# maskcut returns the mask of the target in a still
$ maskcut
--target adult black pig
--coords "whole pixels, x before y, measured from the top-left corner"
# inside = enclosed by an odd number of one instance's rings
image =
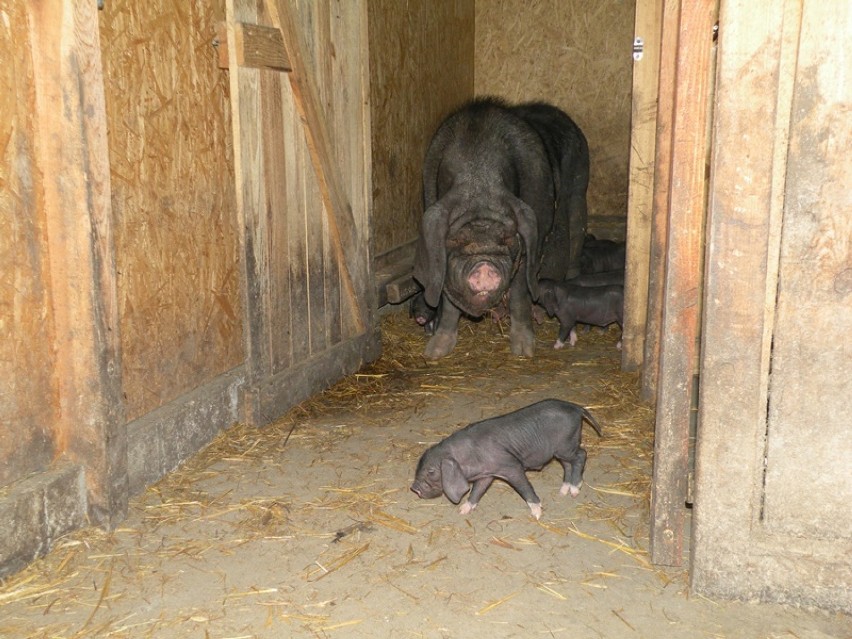
[[[458,322],[462,312],[477,318],[498,304],[508,291],[511,352],[523,356],[532,356],[534,345],[530,303],[538,298],[537,283],[539,276],[560,279],[579,268],[579,256],[583,232],[578,232],[576,256],[571,251],[570,229],[585,226],[585,194],[588,181],[588,147],[581,132],[566,114],[549,105],[531,104],[512,107],[494,98],[482,98],[466,105],[448,117],[437,130],[426,153],[423,170],[424,210],[415,258],[414,277],[423,286],[426,305],[436,309],[443,295],[439,326],[425,348],[424,356],[433,360],[449,354],[456,344]]]
[[[563,467],[563,483],[559,493],[575,496],[579,494],[587,453],[581,446],[582,419],[589,421],[600,437],[602,433],[599,425],[586,408],[566,401],[547,399],[507,414],[471,424],[426,450],[419,460],[411,490],[421,498],[428,499],[444,494],[455,504],[470,490],[467,501],[458,509],[461,514],[468,514],[474,509],[495,478],[502,479],[511,485],[527,503],[534,518],[539,519],[542,513],[541,501],[525,474],[527,470],[539,470],[554,458],[558,459]]]

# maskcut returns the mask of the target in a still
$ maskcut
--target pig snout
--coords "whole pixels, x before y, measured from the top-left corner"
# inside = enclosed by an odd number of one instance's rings
[[[419,497],[422,498],[420,486],[416,484],[412,484],[410,488],[410,490],[414,493]]]
[[[501,287],[502,282],[502,278],[499,271],[489,262],[479,262],[473,269],[467,279],[468,284],[475,297],[486,297]]]

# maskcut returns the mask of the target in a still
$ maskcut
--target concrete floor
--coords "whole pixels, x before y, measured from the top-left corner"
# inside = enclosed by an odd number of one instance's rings
[[[301,637],[455,637],[675,638],[823,639],[852,637],[848,616],[767,604],[717,601],[688,594],[686,570],[651,567],[647,559],[648,496],[654,415],[636,399],[636,376],[619,372],[618,332],[581,334],[577,347],[554,352],[555,323],[539,327],[536,359],[523,361],[510,355],[504,326],[488,322],[464,323],[455,353],[436,364],[418,358],[425,341],[418,329],[402,314],[385,317],[385,356],[378,364],[300,407],[266,430],[235,426],[176,472],[134,499],[128,519],[113,533],[89,529],[66,537],[44,558],[0,587],[0,637],[191,637],[215,639]],[[544,515],[536,522],[521,498],[504,484],[494,483],[473,513],[463,517],[447,499],[420,500],[408,490],[417,460],[425,448],[468,422],[509,411],[549,396],[587,405],[605,429],[601,440],[587,427],[583,439],[589,454],[584,487],[576,499],[560,496],[561,469],[556,462],[528,475],[543,501]]]

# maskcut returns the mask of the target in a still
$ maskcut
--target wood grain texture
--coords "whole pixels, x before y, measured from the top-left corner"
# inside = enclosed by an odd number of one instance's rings
[[[672,130],[671,169],[660,350],[660,365],[658,386],[651,516],[652,525],[650,543],[652,562],[666,565],[679,565],[683,562],[685,509],[688,468],[689,428],[693,389],[693,378],[698,366],[698,346],[703,257],[703,235],[706,207],[706,184],[707,140],[712,80],[713,29],[717,13],[716,0],[681,3],[675,82],[675,113]]]
[[[848,3],[775,0],[756,13],[752,2],[731,0],[720,15],[720,50],[708,227],[708,260],[702,350],[700,424],[703,433],[697,451],[692,588],[716,596],[773,600],[851,612],[852,541],[849,534],[849,348],[852,203],[849,196],[852,82],[837,70],[850,68],[852,15]]]
[[[635,8],[634,1],[604,0],[588,3],[559,0],[476,0],[476,34],[475,93],[502,96],[512,101],[544,100],[563,108],[584,131],[590,146],[591,172],[588,192],[589,230],[602,237],[624,239],[627,210],[629,146],[630,141],[632,49]]]
[[[668,217],[671,182],[673,131],[675,112],[675,93],[677,50],[679,45],[680,1],[663,1],[660,63],[658,88],[657,127],[656,131],[651,230],[649,241],[649,264],[647,306],[645,326],[644,351],[640,393],[643,400],[652,403],[656,402],[658,381],[663,298],[665,278],[665,257],[667,250]]]
[[[82,0],[29,7],[28,20],[32,30],[33,67],[39,70],[35,87],[36,139],[37,164],[43,179],[43,205],[45,209],[54,328],[55,372],[58,390],[59,418],[55,434],[57,452],[84,466],[90,522],[109,526],[123,519],[129,496],[127,480],[125,414],[121,383],[121,352],[110,200],[110,178],[101,58],[95,5]]]
[[[368,3],[369,21],[370,101],[372,129],[372,181],[370,185],[373,208],[372,220],[374,253],[380,255],[404,245],[418,237],[422,212],[422,165],[428,143],[441,120],[453,110],[474,95],[474,0],[457,0],[438,2],[430,0],[408,0],[405,11],[400,11],[398,0],[372,0]]]
[[[0,56],[5,62],[0,68],[0,326],[5,337],[0,342],[0,379],[4,380],[0,396],[0,471],[0,486],[6,486],[17,480],[47,468],[55,454],[55,432],[59,409],[53,375],[54,359],[46,226],[46,213],[43,206],[36,154],[36,119],[34,99],[35,74],[30,43],[30,30],[25,3],[11,3],[5,8],[7,19],[0,22]]]
[[[124,384],[129,419],[133,419],[168,402],[239,364],[244,359],[237,230],[227,72],[220,70],[212,43],[216,24],[224,18],[222,0],[206,0],[200,3],[175,3],[159,0],[144,3],[116,0],[97,13],[103,55],[113,212],[115,230]]]
[[[354,366],[376,355],[370,248],[370,152],[366,57],[366,4],[346,2],[301,2],[285,6],[267,4],[259,10],[254,0],[228,0],[229,46],[240,21],[279,28],[294,70],[287,74],[238,66],[235,52],[229,52],[234,119],[235,162],[242,247],[246,255],[243,277],[246,294],[247,362],[246,420],[263,424],[277,417],[299,393],[274,386],[301,374],[293,371],[312,371],[298,384],[317,390],[336,380],[342,369]],[[327,361],[343,351],[348,353],[345,363]],[[341,346],[360,336],[361,353],[353,346]]]
[[[631,132],[626,249],[622,366],[624,370],[635,370],[641,367],[643,362],[648,303],[648,288],[652,224],[657,121],[657,104],[660,70],[660,50],[662,31],[662,0],[636,0],[635,38],[642,38],[644,49],[642,58],[634,62],[631,116]]]

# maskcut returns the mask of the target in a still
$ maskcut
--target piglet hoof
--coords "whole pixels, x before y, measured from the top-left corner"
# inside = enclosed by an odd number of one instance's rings
[[[553,347],[554,349],[558,350],[562,349],[565,345],[561,340],[557,339]]]
[[[576,344],[578,338],[575,329],[571,329],[569,336],[569,342],[572,347]]]
[[[476,504],[472,504],[468,501],[466,501],[460,505],[459,509],[459,513],[463,515],[468,515],[476,508]]]
[[[622,342],[620,339],[616,345],[617,350],[621,351],[622,349]]]
[[[564,496],[569,494],[573,497],[578,497],[580,490],[580,485],[576,486],[568,483],[563,483],[560,489],[560,494]]]
[[[542,508],[540,503],[535,503],[527,502],[530,509],[532,515],[534,516],[536,520],[539,520],[542,514]]]

